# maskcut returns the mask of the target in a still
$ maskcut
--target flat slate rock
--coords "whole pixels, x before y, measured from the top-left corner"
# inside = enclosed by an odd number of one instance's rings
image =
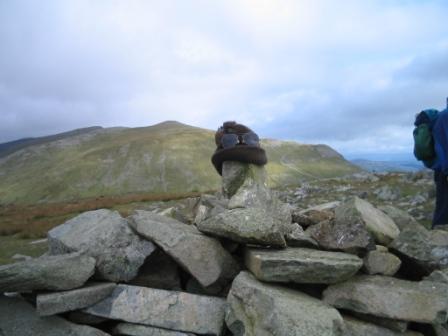
[[[44,316],[53,315],[69,311],[85,308],[102,300],[112,293],[116,285],[113,283],[91,283],[84,287],[69,291],[47,293],[43,294],[38,294],[36,300],[36,308],[39,315]]]
[[[439,323],[446,323],[448,316],[448,301],[445,294],[448,293],[448,285],[441,283],[425,281],[418,282],[414,282],[383,276],[371,276],[365,275],[354,277],[346,282],[329,286],[323,293],[323,300],[337,308],[351,310],[362,313],[386,318],[432,324]]]
[[[31,304],[18,297],[13,298],[0,295],[0,335],[9,336],[60,336],[64,335],[77,336],[107,336],[108,334],[100,330],[87,326],[77,325],[57,316],[40,317]]]
[[[49,253],[54,255],[79,251],[87,255],[94,257],[97,261],[96,270],[99,278],[115,282],[124,281],[128,281],[135,277],[139,268],[150,254],[155,250],[155,246],[150,242],[141,238],[130,229],[126,220],[120,216],[118,212],[105,209],[85,212],[54,228],[48,232]]]
[[[340,252],[332,252],[322,251],[305,248],[288,248],[284,250],[277,250],[255,249],[247,248],[245,255],[245,263],[248,269],[254,274],[257,279],[268,282],[286,282],[299,283],[332,284],[346,280],[351,277],[362,267],[363,263],[361,259],[354,255]]]
[[[288,336],[318,336],[343,335],[343,320],[337,310],[325,304],[321,301],[300,292],[279,286],[272,285],[260,282],[247,272],[241,272],[234,281],[228,297],[230,307],[226,316],[226,323],[234,336],[254,336],[265,335]]]
[[[401,258],[405,266],[412,270],[418,270],[424,274],[428,274],[434,270],[448,267],[448,232],[440,230],[428,230],[424,228],[418,228],[414,227],[412,228],[404,229],[388,248],[397,253]]]
[[[91,257],[81,255],[78,253],[72,253],[55,256],[44,256],[26,261],[0,266],[0,292],[26,292],[36,290],[67,290],[80,287],[94,274],[95,264],[95,259]]]
[[[364,322],[344,315],[344,321],[346,330],[344,336],[424,336],[417,332],[411,331],[399,332],[395,331],[370,323]]]
[[[127,323],[119,323],[114,329],[114,335],[142,336],[194,336],[194,334],[164,329],[149,326]]]
[[[229,239],[236,242],[241,243],[272,246],[279,247],[286,247],[286,242],[284,236],[284,224],[278,220],[265,208],[238,208],[222,212],[197,224],[199,230],[207,234]]]
[[[347,225],[357,223],[363,223],[368,231],[369,231],[378,243],[383,245],[387,245],[399,235],[400,231],[399,229],[391,218],[368,202],[358,197],[354,197],[335,208],[335,222],[341,225]]]
[[[163,328],[198,334],[215,335],[221,335],[224,324],[224,318],[226,307],[226,301],[220,298],[196,295],[183,292],[171,291],[133,286],[118,285],[110,296],[102,301],[84,310],[87,313],[111,319],[120,320],[128,322],[153,326]]]
[[[131,226],[140,234],[146,238],[151,240],[175,260],[181,266],[198,280],[202,286],[207,287],[216,283],[226,283],[232,280],[239,270],[239,266],[227,250],[223,248],[219,241],[214,238],[206,236],[197,230],[195,226],[185,224],[173,219],[146,211],[136,211],[135,214],[129,217]]]

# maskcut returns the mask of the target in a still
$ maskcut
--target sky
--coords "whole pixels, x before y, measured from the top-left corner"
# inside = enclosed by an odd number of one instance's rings
[[[26,137],[42,136],[90,126],[116,126],[139,127],[170,120],[215,130],[225,121],[234,120],[247,125],[262,137],[297,141],[301,143],[326,143],[348,157],[367,157],[372,155],[401,156],[412,155],[412,131],[415,114],[425,108],[445,109],[448,89],[448,1],[364,0],[157,0],[0,0],[0,143]]]

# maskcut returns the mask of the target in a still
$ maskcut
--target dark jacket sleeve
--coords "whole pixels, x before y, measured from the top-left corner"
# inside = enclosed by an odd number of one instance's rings
[[[441,171],[446,175],[448,175],[448,108],[439,114],[436,122],[433,128],[434,144],[435,145],[436,157],[437,157],[436,162],[432,168],[436,170]]]

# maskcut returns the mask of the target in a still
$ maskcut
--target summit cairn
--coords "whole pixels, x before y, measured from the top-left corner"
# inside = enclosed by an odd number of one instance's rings
[[[265,166],[226,160],[222,165],[222,192],[180,202],[169,210],[138,210],[125,219],[119,213],[104,209],[86,212],[49,231],[49,252],[37,258],[0,267],[0,335],[88,335],[231,336],[258,336],[263,335],[300,336],[447,335],[448,303],[447,231],[426,230],[413,218],[390,207],[379,209],[365,200],[355,197],[331,201],[308,208],[293,207],[279,200],[276,193],[267,187]]]

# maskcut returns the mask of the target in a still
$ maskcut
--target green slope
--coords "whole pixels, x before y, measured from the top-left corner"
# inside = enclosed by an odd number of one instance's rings
[[[0,203],[30,203],[56,201],[65,201],[91,197],[118,195],[129,193],[151,193],[200,191],[220,188],[220,178],[209,161],[214,149],[214,132],[174,122],[165,122],[153,126],[141,128],[121,128],[99,129],[83,134],[76,134],[70,137],[26,147],[0,159]],[[283,142],[272,140],[263,140],[263,146],[267,152],[270,163],[267,167],[270,177],[272,186],[290,184],[296,184],[300,180],[343,175],[360,170],[347,162],[338,154],[326,146],[301,145],[293,142]]]

